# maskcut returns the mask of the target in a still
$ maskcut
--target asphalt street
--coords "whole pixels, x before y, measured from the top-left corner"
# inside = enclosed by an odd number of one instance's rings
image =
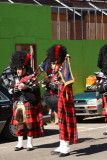
[[[107,124],[103,122],[103,120],[99,118],[100,119],[95,120],[95,119],[88,120],[84,120],[82,123],[78,123],[77,125],[78,129],[79,143],[70,146],[71,150],[71,152],[70,156],[64,157],[58,157],[58,155],[51,155],[50,152],[59,145],[58,136],[58,125],[52,124],[53,123],[45,125],[45,136],[40,138],[35,138],[33,141],[35,149],[32,151],[26,151],[26,140],[24,140],[24,149],[20,151],[14,151],[14,148],[17,142],[0,142],[0,160],[46,160],[57,160],[61,159],[72,160],[107,160],[107,136],[104,136],[103,133],[106,129],[107,131]]]

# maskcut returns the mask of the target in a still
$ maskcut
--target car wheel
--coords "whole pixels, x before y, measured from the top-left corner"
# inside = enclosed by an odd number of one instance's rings
[[[17,127],[18,126],[10,124],[11,119],[10,117],[7,121],[5,126],[3,130],[1,135],[3,139],[5,139],[9,141],[16,141],[17,139],[16,133]]]

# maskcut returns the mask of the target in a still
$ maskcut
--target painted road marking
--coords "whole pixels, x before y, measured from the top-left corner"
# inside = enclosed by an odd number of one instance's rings
[[[107,126],[104,126],[102,127],[90,128],[84,130],[80,130],[79,132],[83,132],[91,130],[95,130],[103,128],[107,128]]]

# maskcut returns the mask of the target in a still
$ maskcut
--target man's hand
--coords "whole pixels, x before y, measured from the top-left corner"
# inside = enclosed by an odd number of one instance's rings
[[[20,90],[22,90],[26,89],[26,85],[24,83],[20,83],[18,86],[19,91]]]

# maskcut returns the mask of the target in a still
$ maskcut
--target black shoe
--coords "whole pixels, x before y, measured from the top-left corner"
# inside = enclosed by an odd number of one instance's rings
[[[64,157],[70,155],[70,153],[59,153],[59,157]]]
[[[15,147],[14,151],[15,149],[15,151],[19,151],[23,149],[23,147],[18,148],[20,147]]]
[[[107,135],[107,131],[103,133],[103,135]]]
[[[33,148],[27,148],[27,151],[31,151],[35,149]]]
[[[61,152],[56,151],[51,151],[51,155],[57,155]]]

